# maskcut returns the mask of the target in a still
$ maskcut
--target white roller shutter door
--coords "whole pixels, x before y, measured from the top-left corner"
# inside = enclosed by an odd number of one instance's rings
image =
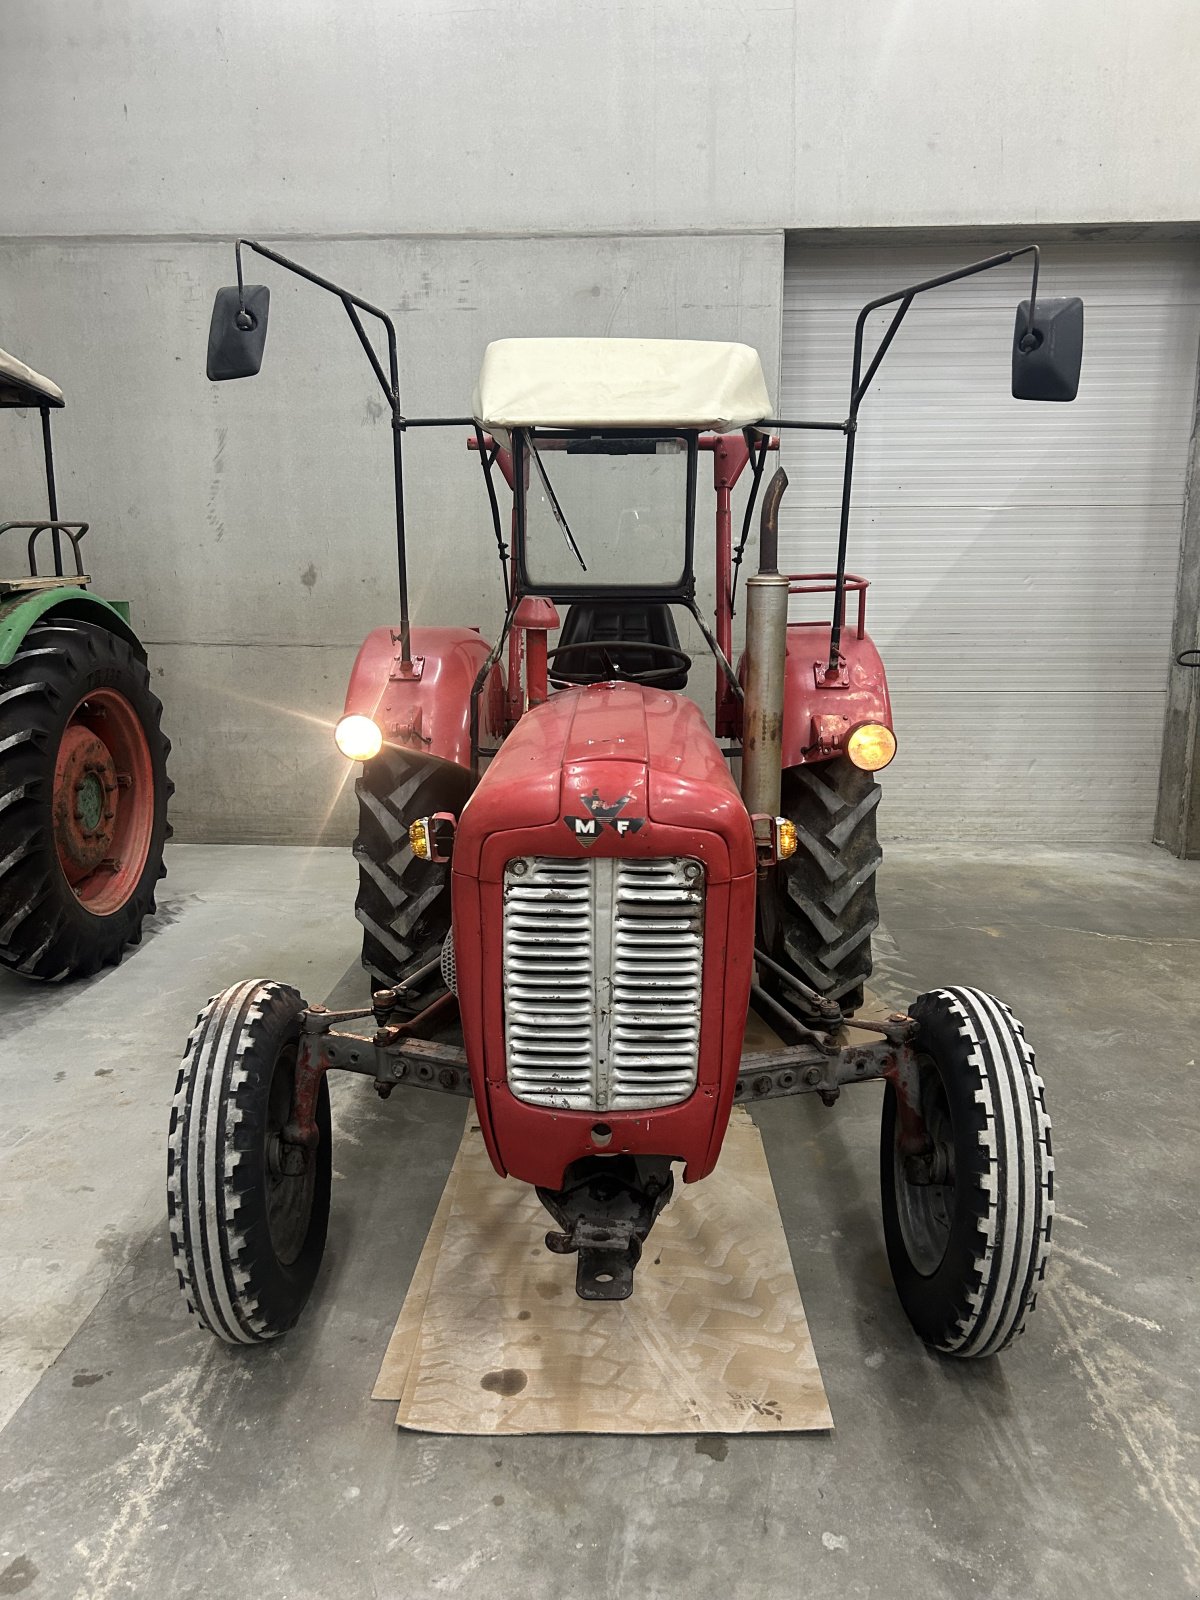
[[[1082,295],[1087,313],[1080,398],[1072,405],[1029,404],[1010,396],[1010,345],[1015,304],[1028,293],[1028,270],[1018,262],[916,300],[860,411],[849,568],[871,579],[867,620],[889,672],[901,752],[886,777],[884,830],[893,837],[1129,841],[1149,839],[1154,816],[1188,444],[1194,414],[1200,318],[1200,252],[1186,246],[1046,246],[1039,293]],[[788,248],[779,416],[838,417],[846,413],[854,320],[861,305],[878,295],[1004,249],[1004,243],[913,249]],[[792,571],[833,567],[843,461],[840,435],[790,434],[782,454],[791,482],[782,513],[782,564]],[[867,358],[885,322],[881,311],[868,328]]]

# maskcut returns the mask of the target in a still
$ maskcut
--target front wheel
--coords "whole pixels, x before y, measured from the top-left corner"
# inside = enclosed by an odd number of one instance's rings
[[[294,988],[251,978],[228,989],[208,1002],[186,1044],[171,1114],[168,1154],[168,1213],[175,1264],[187,1306],[213,1334],[230,1344],[251,1344],[273,1339],[293,1327],[311,1292],[324,1251],[330,1203],[331,1157],[329,1089],[322,1077],[316,1108],[318,1139],[315,1149],[289,1143],[284,1135],[291,1116],[304,1001]]]
[[[995,1355],[1022,1333],[1044,1277],[1051,1232],[1054,1166],[1044,1088],[1022,1028],[1007,1007],[990,995],[968,988],[949,988],[922,995],[909,1010],[920,1026],[913,1048],[916,1064],[909,1087],[922,1136],[904,1138],[898,1092],[890,1081],[886,1088],[881,1127],[881,1195],[887,1255],[899,1298],[918,1335],[939,1351],[963,1358]]]

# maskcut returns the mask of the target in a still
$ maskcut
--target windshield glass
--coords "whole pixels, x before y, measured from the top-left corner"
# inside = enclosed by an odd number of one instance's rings
[[[663,587],[677,584],[683,576],[686,548],[688,449],[686,438],[549,437],[525,434],[526,574],[533,588],[552,592],[563,587],[595,586]]]

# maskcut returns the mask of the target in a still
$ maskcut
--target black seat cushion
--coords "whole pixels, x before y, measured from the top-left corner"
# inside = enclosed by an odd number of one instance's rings
[[[678,634],[669,604],[620,600],[575,603],[569,608],[558,641],[560,646],[590,643],[602,644],[610,660],[625,673],[661,671],[671,665],[670,660],[651,650],[637,648],[642,643],[680,649]],[[603,682],[609,675],[598,651],[574,653],[564,659],[561,670],[551,661],[550,677],[561,684]],[[683,666],[655,686],[680,691],[686,686],[689,673]]]

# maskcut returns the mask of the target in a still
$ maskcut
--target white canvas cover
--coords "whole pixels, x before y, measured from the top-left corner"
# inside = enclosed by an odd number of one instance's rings
[[[63,392],[53,381],[36,372],[18,359],[0,348],[0,404],[13,405],[31,405],[42,401],[53,406],[62,406],[64,402]]]
[[[772,413],[758,352],[745,344],[711,341],[617,338],[538,338],[498,340],[487,346],[473,400],[473,416],[486,428],[505,431],[515,427],[688,427],[727,432],[760,422]]]

